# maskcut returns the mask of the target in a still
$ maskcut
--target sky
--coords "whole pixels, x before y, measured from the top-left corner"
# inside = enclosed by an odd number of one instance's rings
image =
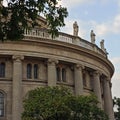
[[[105,48],[106,48],[108,53],[109,53],[108,57],[109,59],[113,64],[115,68],[115,72],[112,78],[112,91],[113,97],[115,96],[120,97],[120,52],[119,54],[120,50],[120,0],[62,0],[58,2],[61,5],[67,7],[69,14],[66,20],[65,21],[66,26],[65,27],[61,29],[61,31],[66,33],[73,34],[73,24],[76,20],[77,21],[79,28],[79,36],[84,39],[90,41],[90,31],[93,30],[96,35],[96,44],[99,46],[101,40],[104,39],[105,41]]]
[[[112,95],[118,97],[120,97],[120,0],[62,0],[58,3],[61,4],[63,6],[67,7],[69,14],[67,18],[65,21],[66,26],[60,30],[62,31],[71,34],[73,34],[73,25],[74,21],[77,21],[79,28],[79,36],[84,39],[90,41],[90,31],[93,30],[96,35],[96,43],[99,47],[100,46],[100,42],[103,38],[105,41],[105,48],[106,48],[108,53],[109,53],[108,57],[109,59],[113,64],[115,68],[115,72],[112,78]]]

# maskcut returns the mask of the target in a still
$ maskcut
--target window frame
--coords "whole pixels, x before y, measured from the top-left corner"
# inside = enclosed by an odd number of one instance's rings
[[[1,62],[0,65],[0,76],[1,78],[5,78],[5,71],[6,67],[5,62]]]
[[[27,65],[27,71],[26,69],[27,75],[27,79],[32,79],[32,65],[33,64],[29,63]]]
[[[34,79],[38,79],[38,71],[39,69],[38,64],[34,64],[33,73],[34,71]]]
[[[3,95],[2,97],[0,96],[0,99],[2,98],[3,99],[1,103],[1,100],[0,100],[0,106],[1,106],[1,104],[2,104],[2,108],[0,107],[0,110],[3,111],[1,112],[2,113],[2,115],[0,115],[0,118],[4,118],[5,117],[5,93],[3,91],[0,90],[0,94]],[[3,113],[2,112],[3,112]]]

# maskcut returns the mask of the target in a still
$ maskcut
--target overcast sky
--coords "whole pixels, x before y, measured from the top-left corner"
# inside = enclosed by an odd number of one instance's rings
[[[99,47],[99,43],[103,38],[105,41],[105,47],[107,50],[109,54],[108,56],[110,60],[111,60],[115,67],[115,72],[113,77],[112,78],[112,85],[113,83],[112,90],[113,96],[115,96],[120,97],[120,0],[63,0],[59,3],[63,6],[66,6],[68,9],[69,15],[67,19],[65,21],[66,25],[62,31],[66,31],[66,33],[70,33],[70,34],[74,33],[72,31],[73,22],[76,20],[79,26],[79,36],[89,41],[90,39],[90,31],[93,29],[96,35],[96,43]]]

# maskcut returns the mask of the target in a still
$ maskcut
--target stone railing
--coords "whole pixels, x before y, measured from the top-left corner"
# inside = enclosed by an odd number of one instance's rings
[[[79,37],[78,37],[71,35],[59,32],[59,36],[55,38],[52,39],[51,35],[50,35],[46,29],[28,29],[30,30],[25,30],[24,32],[24,36],[27,37],[34,37],[38,38],[47,39],[59,41],[68,43],[77,45],[82,47],[96,52],[104,56],[104,57],[108,57],[107,56],[106,52],[101,49],[96,45],[91,43],[86,40],[82,39]]]

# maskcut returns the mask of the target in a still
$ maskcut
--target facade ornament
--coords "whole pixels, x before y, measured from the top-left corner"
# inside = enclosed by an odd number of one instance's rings
[[[49,58],[48,60],[48,64],[53,64],[51,65],[58,64],[59,61],[58,60],[53,58]]]
[[[92,31],[94,30],[91,30],[90,35],[91,39],[91,43],[95,44],[95,36],[96,36],[94,32]]]
[[[74,66],[78,69],[84,69],[86,67],[83,65],[78,63]]]
[[[100,43],[100,44],[101,49],[106,53],[104,54],[108,55],[108,53],[105,47],[104,46],[104,40],[102,39]]]
[[[100,43],[100,46],[103,51],[105,50],[104,45],[104,40],[102,39]]]
[[[78,36],[79,27],[76,21],[73,23],[73,34],[74,36]]]
[[[97,76],[101,74],[102,73],[98,70],[97,70],[95,71],[94,72],[94,76]]]
[[[20,61],[24,59],[24,56],[22,55],[14,55],[13,54],[12,59],[16,61]]]

